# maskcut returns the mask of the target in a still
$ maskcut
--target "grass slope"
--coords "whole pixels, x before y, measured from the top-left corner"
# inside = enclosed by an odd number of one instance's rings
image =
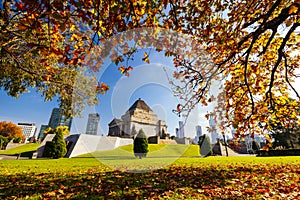
[[[177,145],[155,144],[149,144],[149,151],[146,158],[140,159],[136,159],[133,152],[133,145],[128,145],[120,147],[114,150],[102,151],[86,154],[79,156],[80,158],[87,157],[94,157],[101,163],[110,168],[117,170],[123,171],[138,172],[142,172],[150,170],[159,169],[167,166],[175,162],[178,158],[183,157],[199,157],[199,149],[198,145]]]
[[[21,154],[21,156],[31,156],[33,152],[35,152],[39,146],[41,144],[35,143],[29,143],[31,144],[26,144],[18,147],[7,150],[0,151],[0,154],[5,155],[16,155]]]
[[[176,144],[172,145],[160,144],[149,144],[149,151],[147,155],[147,157],[188,157],[199,156],[199,146],[197,145],[186,145]],[[126,145],[113,150],[101,151],[85,154],[84,154],[77,157],[134,157],[133,149],[133,145]]]

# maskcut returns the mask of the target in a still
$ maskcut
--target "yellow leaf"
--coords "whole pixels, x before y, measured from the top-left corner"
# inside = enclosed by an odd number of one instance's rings
[[[64,194],[64,192],[61,188],[60,190],[59,188],[58,193],[63,194]]]
[[[75,30],[76,27],[73,23],[70,28],[70,32],[71,31]]]

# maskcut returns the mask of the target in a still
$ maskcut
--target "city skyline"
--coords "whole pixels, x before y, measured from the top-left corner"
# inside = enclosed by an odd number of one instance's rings
[[[161,54],[155,52],[148,56],[154,62],[150,64],[145,64],[139,59],[133,63],[134,68],[130,73],[129,77],[124,76],[118,71],[118,67],[114,64],[109,63],[102,67],[96,75],[98,80],[107,84],[110,86],[110,90],[104,95],[99,95],[99,105],[91,107],[87,107],[82,112],[82,118],[78,117],[73,118],[71,133],[85,133],[88,116],[89,113],[99,113],[101,117],[99,128],[99,134],[108,135],[108,125],[114,118],[118,118],[138,99],[142,97],[153,110],[157,114],[159,118],[165,120],[168,126],[167,132],[171,135],[175,135],[175,128],[178,127],[178,121],[184,121],[183,117],[179,117],[171,111],[176,108],[180,101],[174,95],[166,73],[171,77],[173,73],[174,69],[172,60],[163,58]],[[19,122],[36,123],[39,132],[41,125],[48,124],[52,109],[59,106],[57,97],[53,98],[52,101],[44,102],[44,98],[41,94],[36,92],[35,89],[29,88],[29,92],[20,95],[18,99],[8,96],[2,89],[0,92],[0,102],[3,107],[0,111],[0,121],[11,121],[16,124]],[[190,114],[188,119],[185,124],[186,137],[194,138],[195,134],[195,126],[200,124],[203,128],[209,125],[204,115],[212,110],[212,106],[204,107],[199,105]],[[155,62],[159,60],[159,63]]]
[[[37,139],[38,138],[40,133],[40,129],[44,127],[41,126],[48,126],[51,116],[53,109],[57,107],[56,103],[50,102],[41,102],[42,105],[36,107],[36,109],[32,109],[37,112],[30,112],[34,114],[27,117],[21,114],[21,115],[16,114],[16,117],[10,117],[13,115],[5,116],[1,114],[0,117],[0,121],[11,121],[16,124],[19,123],[35,123],[36,125],[37,130],[35,135]],[[55,106],[54,108],[50,107],[46,107],[44,113],[50,113],[44,115],[46,116],[42,116],[38,111],[40,107],[44,107],[43,103],[44,104],[46,105],[48,104],[51,106]],[[190,131],[187,137],[193,137],[196,135],[196,131],[192,131],[191,133]],[[168,133],[171,133],[171,135],[175,135],[175,130],[174,133],[170,127],[168,127]],[[85,121],[85,128],[88,121],[88,118],[80,118],[81,121]],[[74,127],[72,124],[71,133],[73,133],[74,134],[79,132],[73,131]],[[10,105],[15,104],[13,105],[18,105],[18,103],[10,102]],[[178,122],[181,120],[176,120],[178,121],[175,121],[176,126],[178,126]],[[161,115],[161,110],[157,109],[159,115]],[[31,97],[31,94],[29,93],[25,95]],[[2,94],[1,95],[1,100],[3,100],[2,96],[6,96]],[[18,100],[17,99],[13,99],[13,101],[17,102]],[[6,99],[13,98],[8,96],[7,96]],[[107,135],[108,131],[106,134],[103,132],[99,134],[103,134]],[[103,131],[103,126],[99,128]],[[81,132],[79,133],[83,134],[86,132]],[[76,124],[75,122],[75,126],[76,128]],[[154,108],[155,110],[155,105]]]

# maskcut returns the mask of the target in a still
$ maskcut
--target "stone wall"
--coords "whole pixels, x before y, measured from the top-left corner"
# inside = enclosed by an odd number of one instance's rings
[[[178,137],[174,138],[174,140],[175,140],[177,144],[190,144],[190,141],[186,138],[176,138]]]
[[[96,152],[97,151],[112,150],[121,146],[132,144],[133,144],[133,139],[129,138],[112,137],[106,136],[91,135],[83,134],[77,134],[77,138],[75,137],[76,135],[72,135],[64,139],[68,142],[72,142],[73,146],[69,147],[69,151],[67,153],[66,157],[70,157],[69,158],[88,153]]]
[[[39,158],[43,157],[44,150],[46,143],[46,142],[51,141],[52,141],[55,135],[56,134],[47,134],[45,138],[42,142],[37,150],[37,158]]]
[[[17,143],[9,142],[6,147],[5,150],[7,150],[21,146],[25,145],[23,144],[25,143]]]

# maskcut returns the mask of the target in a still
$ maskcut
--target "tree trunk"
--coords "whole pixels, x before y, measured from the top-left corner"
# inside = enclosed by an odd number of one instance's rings
[[[228,152],[227,145],[225,137],[225,134],[223,134],[224,145],[225,147],[226,155],[228,158]]]

